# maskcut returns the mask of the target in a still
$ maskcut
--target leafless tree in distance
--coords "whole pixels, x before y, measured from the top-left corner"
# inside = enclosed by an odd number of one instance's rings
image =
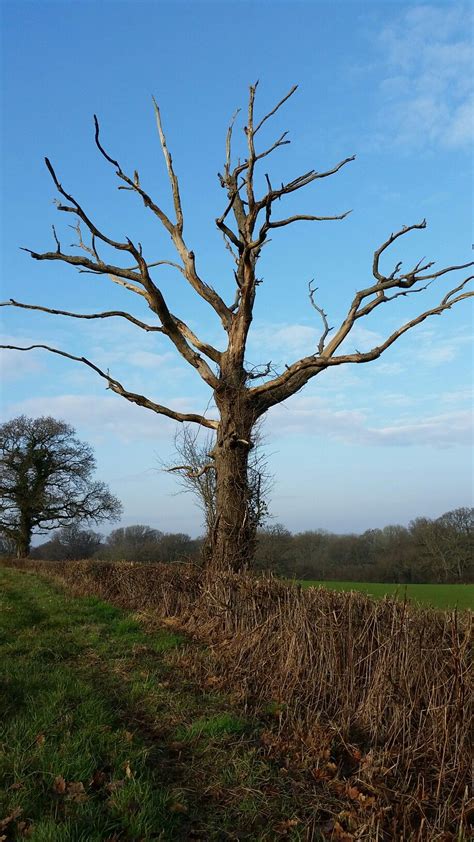
[[[198,434],[191,424],[182,424],[175,434],[174,445],[176,461],[163,465],[163,469],[176,474],[182,490],[193,495],[203,515],[208,543],[211,538],[217,515],[217,478],[214,463],[213,451],[215,446],[215,436],[209,431],[204,440],[198,440]],[[269,471],[267,457],[263,450],[262,439],[258,423],[254,428],[252,437],[253,447],[250,452],[248,466],[249,503],[248,507],[250,520],[255,529],[261,527],[269,516],[268,499],[274,481]],[[212,542],[205,547],[205,558],[212,550]]]
[[[172,194],[174,210],[172,219],[147,191],[136,171],[130,176],[104,146],[95,117],[95,141],[101,155],[115,170],[121,189],[134,193],[170,236],[177,255],[176,261],[150,261],[139,242],[117,241],[104,232],[74,196],[64,188],[49,159],[45,162],[60,197],[56,209],[76,219],[79,253],[66,253],[53,226],[55,250],[40,253],[26,248],[34,260],[59,261],[96,276],[108,276],[115,283],[146,301],[154,317],[153,324],[144,323],[126,310],[83,314],[11,300],[3,304],[79,319],[106,319],[114,317],[124,318],[141,330],[163,333],[211,390],[216,410],[214,419],[193,412],[183,413],[129,390],[107,371],[101,370],[93,361],[47,345],[2,346],[24,351],[39,347],[87,366],[107,382],[108,388],[130,401],[179,422],[192,422],[216,431],[216,443],[211,457],[216,476],[216,510],[211,536],[212,552],[209,563],[214,568],[239,570],[251,564],[255,538],[255,523],[251,517],[248,466],[255,424],[270,408],[297,393],[309,380],[334,366],[366,363],[378,358],[403,335],[433,315],[439,315],[473,294],[464,290],[472,274],[447,291],[438,303],[401,325],[376,346],[365,352],[342,353],[339,349],[356,324],[383,305],[402,297],[417,293],[442,276],[473,266],[473,262],[434,270],[432,262],[420,261],[406,270],[400,261],[388,272],[381,267],[381,260],[394,242],[426,227],[426,220],[405,226],[389,235],[373,254],[372,280],[356,292],[341,323],[333,330],[323,307],[316,302],[314,287],[310,287],[310,299],[322,322],[321,338],[307,355],[287,365],[281,373],[275,373],[270,363],[249,371],[246,365],[246,348],[258,286],[257,263],[270,233],[302,221],[315,222],[344,219],[350,211],[334,215],[293,214],[284,218],[277,213],[287,197],[317,181],[331,177],[355,159],[353,155],[323,171],[312,169],[288,181],[276,184],[266,172],[262,194],[257,191],[256,168],[275,151],[289,143],[286,131],[267,147],[259,149],[256,144],[261,129],[296,91],[296,85],[261,119],[254,112],[257,84],[250,86],[245,134],[247,146],[246,159],[233,162],[232,148],[233,118],[227,131],[224,167],[218,178],[227,198],[216,224],[234,261],[235,294],[229,303],[201,276],[196,255],[184,237],[184,216],[178,180],[164,134],[159,107],[154,101],[158,131]],[[163,264],[173,266],[219,318],[226,338],[221,348],[213,347],[170,310],[155,274]],[[103,254],[115,253],[116,259],[108,263]],[[87,242],[81,231],[87,231]]]

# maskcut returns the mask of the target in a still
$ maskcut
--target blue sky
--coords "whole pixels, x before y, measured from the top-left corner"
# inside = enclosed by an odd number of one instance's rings
[[[349,154],[358,157],[341,172],[287,198],[287,213],[335,214],[354,209],[343,222],[307,223],[278,230],[264,253],[248,359],[255,364],[270,360],[279,368],[313,349],[321,328],[307,298],[307,282],[314,277],[331,324],[340,322],[356,289],[368,284],[373,251],[394,230],[427,217],[428,229],[410,234],[386,257],[385,269],[426,256],[440,266],[471,261],[472,77],[468,5],[462,3],[322,2],[115,2],[17,2],[3,2],[3,132],[2,297],[80,312],[125,309],[147,319],[140,300],[107,280],[78,274],[70,266],[33,262],[19,245],[42,251],[51,250],[53,222],[64,245],[74,241],[68,218],[54,210],[55,191],[42,159],[49,155],[63,184],[113,237],[140,239],[149,260],[174,259],[169,238],[128,192],[117,192],[114,174],[94,147],[92,114],[99,114],[103,143],[127,172],[139,169],[142,183],[170,210],[169,193],[150,97],[157,98],[182,191],[187,241],[196,253],[199,271],[226,298],[232,299],[232,261],[213,222],[226,205],[216,174],[223,164],[225,132],[234,108],[246,106],[249,84],[259,78],[257,109],[263,115],[297,82],[298,91],[268,126],[263,143],[289,129],[292,144],[276,151],[266,168],[276,183],[312,169],[327,169]],[[319,527],[343,532],[407,521],[420,514],[432,516],[471,502],[472,308],[469,301],[413,330],[372,364],[328,370],[290,400],[270,412],[264,431],[274,485],[270,511],[293,531]],[[70,422],[95,447],[99,475],[124,502],[124,524],[145,523],[164,530],[200,533],[200,516],[190,497],[174,496],[175,482],[158,468],[171,455],[174,424],[115,396],[86,368],[37,350],[28,354],[2,352],[2,416],[50,414]],[[204,412],[210,396],[194,371],[189,371],[162,336],[140,332],[121,320],[84,322],[5,308],[1,309],[3,336],[17,344],[44,342],[93,360],[130,388],[179,409]],[[442,278],[425,293],[395,302],[359,327],[347,350],[368,348],[420,311],[434,305],[465,276],[458,273],[451,282]],[[217,321],[172,269],[160,269],[159,281],[173,311],[220,348],[224,339]],[[236,130],[236,153],[243,149],[242,121]]]

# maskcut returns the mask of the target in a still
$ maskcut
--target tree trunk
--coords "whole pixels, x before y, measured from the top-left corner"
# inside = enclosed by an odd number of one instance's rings
[[[248,464],[249,452],[252,447],[251,435],[253,424],[251,413],[245,408],[245,403],[239,400],[240,396],[238,393],[218,401],[221,417],[217,440],[213,453],[216,476],[216,518],[208,539],[207,558],[207,567],[213,571],[242,571],[250,566],[255,552],[256,534],[255,516],[252,510],[248,473]]]
[[[15,540],[16,544],[16,554],[17,558],[24,558],[29,555],[31,546],[32,526],[28,518],[21,516],[19,525]]]

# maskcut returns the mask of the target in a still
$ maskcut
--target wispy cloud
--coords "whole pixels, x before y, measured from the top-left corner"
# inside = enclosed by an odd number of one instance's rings
[[[457,359],[464,353],[466,353],[466,346],[472,347],[472,337],[471,332],[466,333],[465,331],[454,333],[448,338],[444,339],[438,339],[434,330],[430,329],[424,331],[420,331],[417,337],[418,343],[415,345],[412,353],[417,361],[429,366],[437,366],[444,363],[449,363]]]
[[[472,403],[472,389],[467,388],[465,389],[460,389],[445,393],[440,396],[440,400],[444,403],[451,404]]]
[[[3,383],[16,381],[29,376],[37,376],[40,372],[44,371],[44,367],[37,358],[35,358],[30,354],[20,354],[15,351],[2,350],[0,354],[0,378]]]
[[[393,362],[377,361],[376,365],[376,369],[378,374],[382,374],[390,376],[398,375],[405,371],[405,367],[401,363],[397,362]]]
[[[147,369],[159,370],[165,367],[169,370],[170,366],[175,363],[177,358],[176,354],[171,353],[159,354],[143,350],[139,350],[125,355],[125,360],[131,365]]]
[[[256,325],[249,337],[249,350],[254,357],[257,352],[264,356],[269,353],[277,353],[280,358],[290,355],[293,357],[311,354],[316,348],[320,333],[317,329],[311,326],[299,323],[268,323]]]
[[[258,353],[258,361],[264,361],[271,355],[274,360],[292,361],[302,356],[310,355],[316,352],[322,329],[300,323],[268,323],[256,325],[249,338],[249,354],[254,358]],[[357,349],[364,351],[376,345],[382,340],[381,334],[357,324],[353,327],[349,337],[341,344],[338,353],[347,353]]]
[[[394,141],[401,146],[416,148],[430,146],[440,146],[446,148],[464,148],[473,142],[474,99],[472,81],[472,49],[469,24],[470,10],[464,3],[435,5],[423,4],[408,7],[380,31],[377,41],[382,53],[383,77],[379,84],[380,109],[379,114],[380,140]]]
[[[165,393],[169,394],[169,382],[175,384],[189,374],[187,365],[176,351],[160,337],[151,336],[116,319],[113,325],[103,325],[101,331],[87,324],[74,324],[74,329],[69,334],[62,323],[43,321],[33,325],[30,332],[16,335],[6,333],[2,337],[2,343],[25,347],[36,344],[47,345],[80,357],[84,356],[105,371],[132,389],[139,390],[147,388],[151,370],[168,386]],[[16,351],[1,351],[0,356],[0,370],[4,381],[14,382],[21,379],[27,374],[33,374],[40,371],[47,373],[53,362],[57,363],[59,357],[54,357],[45,350],[35,350],[27,353]],[[63,360],[60,374],[55,376],[55,382],[61,390],[61,379],[68,383],[85,384],[95,375],[82,365],[82,372],[78,371],[77,363]]]
[[[136,442],[143,440],[172,439],[175,423],[171,420],[111,394],[104,395],[84,394],[80,395],[64,394],[55,396],[31,398],[10,404],[4,414],[8,418],[23,414],[33,417],[48,415],[64,420],[73,426],[86,430],[89,437],[96,443],[106,440],[112,436],[125,443]],[[169,400],[167,403],[170,408],[183,412],[203,412],[205,407],[197,404],[196,398],[184,398]]]
[[[324,399],[309,397],[295,397],[286,403],[272,409],[269,414],[269,428],[274,435],[316,435],[322,438],[334,439],[351,444],[395,446],[417,446],[448,447],[458,445],[469,445],[472,441],[472,414],[466,410],[457,410],[429,415],[403,418],[390,424],[373,425],[365,408],[343,409],[334,410]]]

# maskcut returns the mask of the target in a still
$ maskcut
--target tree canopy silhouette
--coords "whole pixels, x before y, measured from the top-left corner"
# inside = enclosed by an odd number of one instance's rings
[[[105,520],[116,520],[120,515],[122,507],[119,501],[103,482],[93,480],[92,475],[95,469],[95,460],[91,446],[78,440],[72,427],[51,417],[32,419],[22,416],[0,425],[0,531],[15,548],[18,558],[29,555],[33,531],[39,534],[80,521],[95,523]]]

